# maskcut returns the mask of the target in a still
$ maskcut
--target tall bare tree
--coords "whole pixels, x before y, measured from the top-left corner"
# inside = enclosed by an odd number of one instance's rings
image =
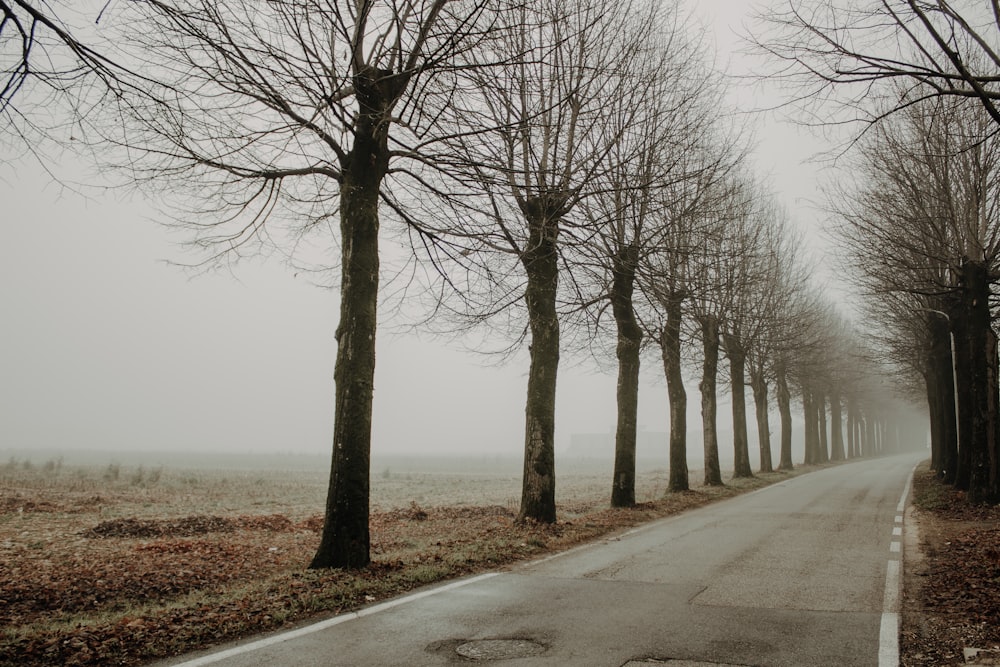
[[[699,386],[702,420],[704,471],[704,483],[715,487],[723,484],[718,446],[717,408],[718,404],[718,370],[722,324],[726,319],[733,305],[733,293],[730,272],[734,248],[730,234],[732,230],[739,230],[739,219],[751,205],[753,191],[749,182],[734,173],[724,181],[719,208],[713,224],[708,227],[699,242],[693,244],[689,274],[692,286],[689,304],[702,346],[702,371]]]
[[[707,287],[705,283],[694,280],[699,249],[710,248],[714,240],[720,238],[719,226],[731,207],[729,178],[739,161],[738,155],[721,149],[718,144],[710,144],[676,159],[698,166],[692,172],[696,177],[674,183],[660,194],[664,201],[658,212],[662,233],[659,244],[650,251],[648,266],[642,281],[643,292],[651,307],[644,318],[644,325],[658,345],[663,366],[669,402],[670,426],[669,446],[670,458],[668,491],[683,491],[689,488],[687,461],[687,396],[684,384],[682,347],[685,331],[686,302],[698,295],[695,289]],[[710,252],[720,252],[716,246]]]
[[[322,0],[176,0],[149,0],[130,4],[133,53],[153,79],[164,83],[160,104],[141,97],[133,103],[129,131],[120,139],[135,160],[135,176],[175,185],[190,209],[176,215],[213,258],[228,257],[275,241],[283,225],[294,234],[310,228],[328,229],[327,221],[337,219],[332,231],[340,249],[340,320],[336,335],[334,426],[331,472],[324,529],[311,567],[361,567],[369,563],[369,469],[379,267],[380,208],[384,206],[415,228],[417,224],[395,193],[421,186],[444,159],[433,149],[442,109],[467,87],[460,85],[457,56],[490,40],[501,8],[489,0],[428,0],[333,2]]]
[[[767,199],[758,184],[751,186],[753,194],[726,236],[732,244],[730,252],[733,259],[726,268],[725,289],[729,292],[730,308],[722,325],[722,342],[729,364],[734,440],[734,477],[752,477],[753,473],[750,465],[746,410],[746,381],[747,359],[752,342],[767,323],[766,310],[769,298],[763,285],[773,283],[773,270],[775,266],[768,243],[774,223],[773,212],[766,204]]]
[[[635,504],[635,466],[640,357],[644,339],[642,305],[650,305],[635,293],[650,272],[650,260],[675,238],[665,199],[675,199],[675,193],[690,183],[709,181],[706,172],[719,170],[709,162],[716,158],[706,149],[713,117],[708,111],[718,105],[721,90],[717,77],[705,67],[702,49],[690,40],[688,27],[676,6],[659,6],[658,28],[649,35],[647,52],[629,64],[630,71],[646,74],[633,78],[642,96],[606,100],[606,105],[619,108],[613,115],[628,126],[613,131],[620,138],[608,153],[607,168],[599,174],[599,193],[582,202],[582,210],[596,235],[574,255],[574,279],[591,341],[603,339],[605,315],[609,310],[616,329],[615,351],[618,364],[616,445],[612,492],[612,506],[630,506]],[[641,103],[638,118],[628,110]]]
[[[771,445],[769,411],[769,389],[774,377],[775,362],[780,349],[787,341],[783,340],[790,328],[785,321],[789,314],[789,310],[808,275],[802,268],[798,259],[801,255],[800,239],[793,233],[785,211],[772,200],[763,199],[761,203],[766,222],[761,259],[762,278],[755,284],[748,285],[751,295],[741,305],[749,311],[741,316],[751,324],[743,329],[747,354],[747,369],[754,402],[761,472],[772,472],[774,467]]]
[[[459,116],[482,119],[492,130],[454,140],[454,152],[463,163],[462,172],[472,196],[464,202],[455,202],[456,216],[440,225],[439,234],[469,246],[469,256],[479,262],[466,279],[476,295],[461,306],[472,320],[525,322],[510,313],[521,306],[527,322],[518,341],[528,337],[530,358],[525,418],[525,450],[520,519],[552,522],[556,519],[554,448],[556,386],[561,347],[560,304],[567,310],[578,307],[571,258],[608,220],[587,217],[580,204],[608,190],[602,175],[614,170],[616,149],[641,155],[642,140],[623,143],[627,136],[637,137],[651,80],[648,65],[653,29],[660,29],[656,7],[640,0],[632,2],[545,0],[502,15],[504,37],[494,42],[495,58],[513,63],[502,71],[484,74],[475,82],[483,97],[474,104],[454,111]],[[468,63],[472,66],[482,54],[470,52]]]

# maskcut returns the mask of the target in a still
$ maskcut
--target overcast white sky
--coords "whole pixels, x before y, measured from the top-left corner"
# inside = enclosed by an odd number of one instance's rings
[[[277,261],[240,264],[236,272],[189,277],[165,261],[186,259],[144,202],[80,196],[54,183],[35,163],[25,160],[0,165],[0,322],[0,450],[201,450],[327,453],[331,438],[337,299],[335,293],[315,286]],[[521,453],[526,360],[522,355],[501,368],[434,340],[382,335],[378,346],[373,453],[408,452]],[[612,432],[615,424],[615,378],[566,361],[561,368],[558,396],[557,450],[566,449],[572,433]],[[792,127],[771,125],[761,135],[760,163],[796,219],[808,224],[814,215],[802,200],[815,197],[813,168],[801,164],[815,144]],[[741,25],[744,2],[702,0],[695,4],[720,39],[720,59],[727,59],[734,40],[731,27]],[[657,363],[649,361],[641,398],[640,423],[651,432],[667,430],[667,402]],[[695,383],[689,385],[690,427],[700,425]],[[723,462],[731,459],[731,445],[722,442]],[[727,413],[720,410],[720,427],[728,429]],[[691,443],[692,458],[697,458],[701,442]]]

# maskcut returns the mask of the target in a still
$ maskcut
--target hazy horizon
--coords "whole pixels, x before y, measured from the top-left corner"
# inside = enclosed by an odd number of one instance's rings
[[[338,295],[289,267],[280,257],[247,260],[227,271],[190,276],[169,262],[193,261],[177,247],[171,231],[151,221],[159,216],[149,202],[91,189],[86,197],[58,184],[27,154],[0,167],[0,195],[4,202],[6,239],[0,246],[0,312],[4,312],[4,345],[0,347],[0,451],[76,450],[329,454],[332,430]],[[521,352],[502,366],[441,339],[390,333],[399,323],[383,317],[377,345],[372,456],[427,452],[444,454],[487,453],[516,456],[522,454],[527,356]],[[807,238],[822,273],[825,249],[817,234],[817,217],[809,202],[817,197],[818,167],[806,161],[820,144],[773,118],[761,124],[756,162]],[[616,373],[566,352],[559,369],[555,450],[565,452],[573,434],[614,432]],[[638,422],[646,431],[665,432],[669,429],[667,397],[660,363],[653,353],[644,359]],[[719,42],[719,62],[736,57],[732,30],[743,22],[746,9],[714,0],[691,6]],[[700,407],[696,381],[688,381],[688,428],[700,429]],[[103,183],[91,167],[63,165],[79,182]],[[733,80],[731,95],[744,101],[742,111],[762,104]],[[720,392],[719,429],[731,429],[728,399]],[[748,408],[752,462],[757,460],[751,404]],[[732,462],[732,446],[720,438],[723,467]],[[700,456],[700,438],[689,445],[690,457]],[[613,352],[603,365],[612,369]]]

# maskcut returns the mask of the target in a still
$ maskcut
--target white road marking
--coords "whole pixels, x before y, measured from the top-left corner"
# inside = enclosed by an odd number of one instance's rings
[[[403,604],[451,590],[497,576],[499,572],[491,572],[391,600],[353,612],[345,613],[329,619],[300,628],[271,636],[178,664],[176,667],[197,667],[214,663],[232,657],[248,653],[273,645],[321,631],[348,621],[378,613]]]
[[[900,591],[900,560],[891,560],[887,562],[887,571],[883,606],[884,612],[899,613]]]
[[[879,654],[878,663],[879,667],[898,667],[900,654],[899,650],[901,571],[901,559],[889,559],[887,565],[883,604],[883,612],[881,616],[879,638]],[[901,524],[916,467],[915,465],[906,482],[896,509],[895,523]],[[890,543],[890,553],[901,553],[901,542],[893,539]],[[894,525],[893,536],[902,535],[902,527]]]
[[[896,509],[896,513],[904,513],[906,506],[906,502],[912,482],[913,474],[917,468],[915,466],[908,477]]]
[[[882,614],[880,624],[879,651],[879,667],[897,667],[899,663],[899,615],[900,563],[897,559],[888,561]]]
[[[879,651],[879,667],[898,667],[899,663],[899,647],[898,643],[899,627],[899,613],[883,613],[881,619],[880,628]]]

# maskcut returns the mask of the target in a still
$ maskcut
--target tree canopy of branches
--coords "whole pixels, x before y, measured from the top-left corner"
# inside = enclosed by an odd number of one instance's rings
[[[570,322],[587,330],[587,346],[594,355],[606,355],[612,335],[618,368],[615,456],[612,491],[612,506],[629,506],[635,504],[635,449],[641,350],[649,340],[661,349],[670,398],[672,466],[670,488],[687,489],[687,469],[684,455],[686,408],[682,391],[679,307],[688,288],[686,267],[693,247],[699,246],[720,197],[719,183],[738,160],[737,140],[722,136],[717,110],[722,103],[719,79],[706,66],[702,48],[690,42],[688,26],[678,16],[668,16],[663,29],[654,34],[642,68],[648,73],[637,81],[643,97],[608,101],[622,107],[615,115],[624,122],[628,108],[639,108],[639,116],[620,131],[620,139],[607,156],[607,166],[598,176],[597,194],[581,202],[587,226],[595,231],[587,242],[574,246],[572,279],[577,307]]]
[[[799,99],[821,114],[819,103],[835,101],[846,114],[834,116],[839,120],[873,122],[908,106],[941,96],[977,99],[995,123],[1000,123],[1000,76],[1000,6],[995,2],[984,3],[941,0],[789,0],[785,9],[769,12],[762,17],[770,29],[754,39],[758,46],[785,65],[779,74],[803,86]]]
[[[651,63],[658,45],[653,38],[660,21],[655,5],[638,2],[552,0],[528,5],[503,17],[493,59],[512,62],[502,73],[488,72],[475,82],[483,97],[454,110],[457,125],[468,124],[473,117],[490,130],[456,137],[453,151],[465,164],[458,167],[469,194],[457,200],[434,233],[470,248],[459,263],[467,267],[463,283],[470,287],[461,298],[462,317],[487,328],[505,320],[522,329],[513,345],[528,337],[530,360],[526,405],[524,469],[520,518],[551,522],[556,519],[554,451],[556,382],[561,349],[560,306],[572,308],[576,267],[577,250],[607,222],[588,218],[580,205],[608,193],[605,177],[621,150],[636,156],[642,135],[649,90],[656,77]]]
[[[121,102],[123,94],[140,95],[151,93],[151,83],[132,69],[114,45],[119,26],[104,30],[111,0],[83,0],[71,3],[51,2],[44,0],[0,0],[0,139],[10,140],[14,149],[27,151],[46,163],[46,149],[52,144],[60,150],[86,146],[88,142],[70,143],[74,139],[90,134],[92,122],[101,125],[114,121],[115,114],[103,112]]]
[[[133,54],[164,88],[157,104],[141,97],[132,104],[129,129],[120,140],[134,157],[136,177],[174,185],[190,209],[176,216],[215,258],[273,243],[283,225],[297,233],[339,218],[339,230],[330,230],[340,249],[340,320],[336,335],[337,348],[333,456],[324,530],[312,567],[360,567],[369,563],[369,470],[378,286],[380,209],[382,205],[411,225],[417,225],[395,193],[421,187],[424,172],[435,169],[439,157],[433,148],[441,110],[460,93],[458,55],[483,45],[503,10],[491,0],[428,0],[341,2],[318,0],[151,0],[133,4]]]

